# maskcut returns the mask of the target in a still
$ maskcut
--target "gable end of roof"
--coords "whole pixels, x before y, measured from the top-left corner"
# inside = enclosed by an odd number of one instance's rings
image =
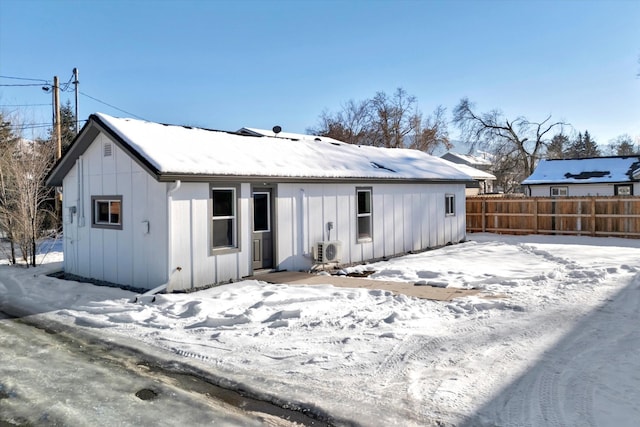
[[[78,158],[82,155],[101,132],[105,134],[118,146],[126,152],[142,167],[157,179],[159,176],[159,171],[146,159],[138,152],[134,149],[109,126],[101,120],[99,116],[92,114],[77,136],[73,140],[69,149],[65,155],[58,160],[49,173],[46,180],[47,186],[62,186],[63,179],[73,166]]]

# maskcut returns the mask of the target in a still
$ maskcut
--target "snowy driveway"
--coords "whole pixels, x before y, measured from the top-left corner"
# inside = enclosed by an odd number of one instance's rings
[[[0,268],[0,301],[40,307],[41,316],[76,326],[109,339],[136,342],[205,371],[211,379],[246,391],[254,396],[309,410],[314,415],[336,423],[353,422],[368,426],[388,425],[609,426],[635,426],[640,418],[640,362],[639,311],[640,301],[640,241],[581,237],[470,235],[466,243],[370,265],[380,280],[437,280],[451,286],[483,288],[484,292],[507,296],[495,299],[467,297],[448,302],[427,301],[379,290],[337,288],[327,285],[301,287],[245,281],[190,294],[159,295],[154,302],[131,304],[131,293],[33,275],[33,270]],[[20,283],[23,294],[13,288],[11,279]]]

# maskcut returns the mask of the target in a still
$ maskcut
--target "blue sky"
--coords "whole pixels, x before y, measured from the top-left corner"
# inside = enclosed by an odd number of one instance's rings
[[[481,112],[499,108],[511,119],[521,115],[536,122],[548,116],[571,123],[578,130],[588,130],[600,145],[625,132],[640,140],[640,1],[204,1],[123,1],[1,0],[0,5],[0,75],[50,80],[57,74],[63,84],[68,81],[75,66],[80,70],[80,91],[132,114],[128,114],[80,95],[80,119],[98,111],[121,117],[135,115],[147,120],[231,130],[245,126],[268,128],[279,125],[287,132],[301,132],[317,124],[322,110],[335,111],[348,99],[360,100],[401,87],[418,98],[420,109],[427,114],[440,104],[450,112],[462,97],[468,97]],[[0,86],[0,104],[6,112],[18,109],[24,120],[37,124],[51,122],[51,106],[21,106],[51,103],[51,96],[36,86]],[[30,83],[0,77],[0,85]],[[73,92],[64,92],[60,99],[73,101]],[[455,138],[457,130],[450,126],[450,135]]]

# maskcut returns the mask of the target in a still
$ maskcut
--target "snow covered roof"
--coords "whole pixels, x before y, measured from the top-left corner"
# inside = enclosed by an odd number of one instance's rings
[[[269,130],[257,128],[244,127],[236,132],[243,135],[258,136],[265,136],[298,140],[319,141],[332,142],[336,142],[340,143],[343,142],[329,137],[314,135],[294,133],[288,132],[280,132],[276,134],[273,130]]]
[[[266,136],[258,137],[186,126],[170,125],[126,118],[117,118],[101,113],[92,115],[69,151],[52,172],[48,180],[49,185],[59,185],[77,157],[83,152],[99,131],[105,132],[159,180],[181,179],[186,180],[197,177],[229,177],[335,179],[422,180],[433,181],[468,181],[472,178],[444,160],[416,150],[383,148],[353,145],[333,140],[292,139]]]
[[[466,164],[450,162],[454,167],[465,173],[473,178],[477,180],[496,180],[495,175],[472,167]]]
[[[538,184],[571,183],[614,183],[634,181],[640,179],[640,156],[621,156],[617,157],[601,157],[595,158],[573,159],[541,160],[533,174],[523,181],[524,185]]]
[[[481,157],[466,154],[462,154],[449,151],[442,156],[441,157],[458,164],[466,164],[474,166],[489,166],[492,164],[491,161]]]

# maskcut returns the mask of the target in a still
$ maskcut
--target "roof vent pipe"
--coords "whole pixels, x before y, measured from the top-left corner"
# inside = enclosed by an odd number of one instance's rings
[[[274,136],[278,136],[276,135],[279,134],[282,130],[281,126],[276,125],[276,126],[273,127],[272,130],[274,132]]]

